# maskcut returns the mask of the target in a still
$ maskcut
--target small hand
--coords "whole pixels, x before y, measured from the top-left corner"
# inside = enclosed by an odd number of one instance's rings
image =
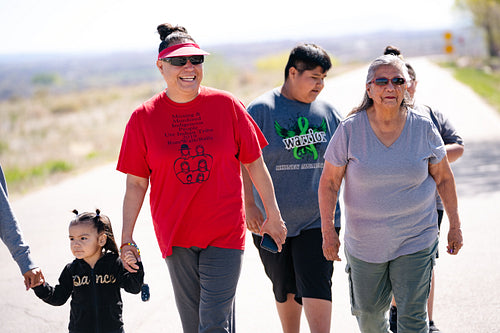
[[[131,245],[123,245],[121,249],[121,256],[120,256],[123,262],[124,268],[128,271],[132,273],[138,272],[139,266],[137,265],[137,261],[140,261],[140,256],[138,251],[137,248]],[[133,242],[129,242],[134,244],[136,244]]]
[[[124,260],[128,265],[132,265],[137,263],[138,260],[137,259],[134,254],[131,250],[128,250],[124,255]]]
[[[23,274],[24,278],[24,283],[27,291],[28,289],[38,286],[44,283],[45,282],[43,274],[40,268],[35,268],[33,269],[28,271]]]

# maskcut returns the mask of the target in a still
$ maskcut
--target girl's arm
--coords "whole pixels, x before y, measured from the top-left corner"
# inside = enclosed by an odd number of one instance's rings
[[[133,273],[128,271],[124,267],[124,263],[120,264],[121,276],[121,281],[120,285],[125,291],[133,294],[137,294],[141,292],[141,288],[144,282],[144,271],[142,262],[137,262],[136,264],[138,267],[137,271]]]
[[[73,280],[72,275],[70,271],[70,265],[67,265],[61,274],[59,278],[59,284],[54,287],[51,286],[46,282],[36,287],[32,288],[37,296],[45,302],[51,305],[58,306],[64,305],[70,296],[73,290]]]

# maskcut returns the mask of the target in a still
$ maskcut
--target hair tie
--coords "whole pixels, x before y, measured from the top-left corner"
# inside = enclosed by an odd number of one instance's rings
[[[100,215],[100,210],[98,209],[96,209],[96,217],[99,217]]]

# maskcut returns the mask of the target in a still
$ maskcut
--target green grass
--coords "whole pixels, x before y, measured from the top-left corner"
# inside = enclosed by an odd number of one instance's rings
[[[461,82],[467,85],[483,98],[499,112],[500,112],[500,72],[496,72],[482,68],[470,67],[459,67],[452,63],[440,64],[447,68],[452,69],[454,77]]]
[[[47,176],[71,171],[74,168],[72,164],[61,160],[55,160],[53,161],[48,161],[36,166],[26,169],[21,169],[17,167],[5,170],[5,176],[6,180],[9,185],[14,184],[21,182],[31,181],[34,179]]]

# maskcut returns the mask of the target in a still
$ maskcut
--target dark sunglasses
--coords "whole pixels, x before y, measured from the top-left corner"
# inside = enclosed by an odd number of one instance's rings
[[[187,61],[189,60],[192,65],[198,65],[203,63],[204,61],[204,56],[202,55],[196,55],[187,57],[184,56],[167,58],[163,58],[162,60],[169,63],[174,66],[182,66],[186,65]]]
[[[371,82],[376,84],[378,86],[384,86],[388,85],[389,81],[394,85],[402,85],[407,81],[403,78],[399,77],[395,77],[391,79],[386,78],[382,77],[383,78],[377,78],[371,81]]]

